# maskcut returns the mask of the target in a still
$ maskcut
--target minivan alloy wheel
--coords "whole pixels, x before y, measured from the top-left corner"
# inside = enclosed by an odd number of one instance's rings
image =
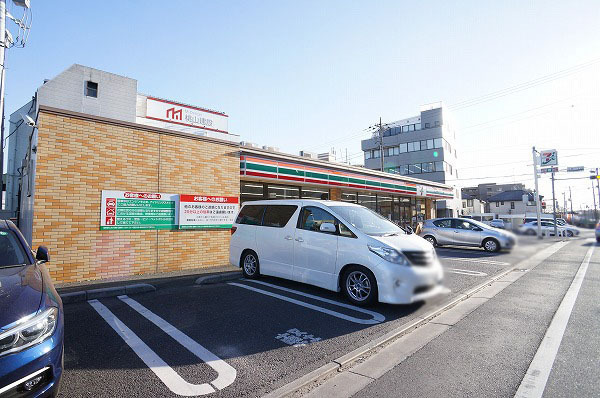
[[[370,280],[366,274],[360,271],[352,271],[346,279],[346,288],[348,293],[354,300],[359,301],[364,301],[368,298],[370,294],[372,289]]]
[[[257,259],[254,254],[250,253],[249,253],[244,256],[243,263],[243,269],[245,276],[250,277],[257,275],[258,263]]]

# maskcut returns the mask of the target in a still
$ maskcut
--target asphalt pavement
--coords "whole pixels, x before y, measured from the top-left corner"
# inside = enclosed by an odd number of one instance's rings
[[[98,299],[65,306],[65,369],[61,393],[63,397],[95,397],[204,395],[223,396],[261,396],[280,388],[354,350],[421,317],[457,298],[465,291],[511,268],[554,243],[550,240],[538,241],[533,238],[526,238],[514,251],[490,254],[478,249],[439,248],[438,253],[446,272],[445,284],[451,290],[448,294],[426,302],[407,306],[377,305],[364,309],[351,306],[340,294],[276,278],[263,278],[258,282],[243,279],[210,285],[169,285],[150,293]],[[535,306],[522,304],[517,296],[511,302],[483,313],[482,322],[490,325],[490,334],[497,330],[515,331],[511,315],[516,309],[524,307],[524,316]],[[465,333],[463,341],[458,338],[448,340],[459,359],[465,346],[484,345],[480,337],[473,340]],[[509,342],[496,339],[486,355],[502,357],[499,352],[511,351]],[[566,284],[571,270],[561,270],[559,279],[546,275],[547,283]],[[532,300],[544,301],[545,288],[529,292]],[[543,324],[552,313],[551,309],[547,312],[532,310]],[[543,325],[529,339],[530,350],[535,350],[535,340],[544,329]],[[421,374],[407,372],[406,377],[425,379],[422,368]],[[460,369],[448,354],[445,365]],[[424,373],[434,376],[435,364],[427,364],[432,367]],[[383,395],[389,386],[382,379],[381,389]],[[593,300],[594,286],[585,286]],[[512,353],[499,365],[511,363]],[[476,373],[476,366],[462,369]],[[373,385],[365,394],[379,390]],[[509,366],[505,371],[509,373],[514,370]],[[465,361],[474,359],[467,355]]]
[[[534,267],[515,271],[514,275],[506,278],[506,283],[475,295],[464,304],[469,308],[458,317],[441,315],[420,330],[415,331],[367,359],[322,382],[303,394],[308,397],[430,397],[434,396],[457,397],[529,397],[540,396],[577,397],[598,396],[600,385],[598,374],[600,339],[597,300],[600,271],[600,249],[593,252],[589,249],[597,244],[590,239],[579,239],[571,242]],[[578,277],[582,278],[581,290],[573,289]],[[571,314],[568,304],[569,299],[575,304]],[[389,368],[381,372],[381,366],[389,362]],[[582,274],[587,260],[589,264],[586,274]],[[544,375],[545,367],[548,371],[547,379]],[[553,347],[558,351],[555,358]]]

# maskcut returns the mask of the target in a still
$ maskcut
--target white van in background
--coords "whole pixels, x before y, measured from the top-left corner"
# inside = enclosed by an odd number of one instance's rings
[[[393,304],[407,304],[427,299],[445,291],[442,285],[443,270],[432,245],[415,234],[408,234],[395,224],[369,209],[352,203],[303,199],[299,200],[277,200],[245,202],[232,228],[230,248],[230,263],[241,268],[246,278],[256,278],[260,275],[268,275],[310,284],[334,291],[342,290],[348,300],[357,305],[366,305],[377,301]]]

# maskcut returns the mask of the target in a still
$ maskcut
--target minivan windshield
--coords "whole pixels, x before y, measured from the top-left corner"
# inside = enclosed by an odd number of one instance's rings
[[[330,208],[342,217],[343,217],[345,221],[351,224],[362,232],[368,235],[380,236],[387,235],[405,234],[405,231],[403,230],[395,224],[373,211],[361,206],[331,206]]]
[[[23,265],[28,263],[28,258],[23,247],[14,232],[8,229],[0,229],[0,268],[3,267],[19,265]]]

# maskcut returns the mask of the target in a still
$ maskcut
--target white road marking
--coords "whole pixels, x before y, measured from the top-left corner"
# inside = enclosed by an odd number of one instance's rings
[[[328,309],[285,296],[243,284],[232,282],[227,283],[230,285],[236,286],[296,304],[308,308],[342,319],[355,323],[362,324],[377,324],[385,321],[385,317],[382,314],[347,304],[338,302],[299,291],[282,287],[261,281],[247,280],[249,282],[265,285],[270,287],[324,302],[340,307],[346,308],[372,316],[372,319],[362,319],[354,317]]]
[[[275,339],[279,340],[286,344],[290,345],[294,347],[300,347],[305,346],[311,343],[317,342],[322,340],[322,339],[306,332],[303,332],[296,328],[287,330],[285,333],[278,334]]]
[[[212,368],[218,373],[218,377],[210,383],[218,389],[222,389],[233,383],[236,377],[237,373],[235,369],[224,361],[195,341],[160,317],[152,312],[136,301],[125,295],[117,297],[153,323],[191,352]]]
[[[215,388],[221,389],[232,383],[236,376],[236,370],[224,362],[169,324],[170,330],[178,332],[200,348],[197,352],[189,348],[189,342],[183,343],[179,340],[177,341],[204,361],[216,371],[220,375],[217,379],[211,383],[204,383],[199,385],[188,383],[148,346],[130,329],[105,306],[97,300],[89,300],[88,302],[98,313],[132,349],[142,360],[173,393],[184,396],[194,396],[210,394],[216,391]],[[225,365],[217,368],[214,359],[221,362]],[[127,296],[119,296],[120,299],[126,298],[130,300]],[[160,327],[166,332],[171,335],[165,328]],[[226,375],[220,374],[225,370]]]
[[[510,263],[484,259],[476,258],[466,258],[446,257],[440,257],[440,259],[448,260],[452,261],[469,262],[485,264],[494,265],[501,265],[503,266],[510,265]]]
[[[528,397],[542,397],[565,331],[574,306],[590,262],[595,246],[592,246],[588,251],[560,305],[554,316],[530,365],[514,397],[522,398]]]
[[[470,270],[447,268],[444,272],[473,276],[487,276],[488,274],[482,272]]]

